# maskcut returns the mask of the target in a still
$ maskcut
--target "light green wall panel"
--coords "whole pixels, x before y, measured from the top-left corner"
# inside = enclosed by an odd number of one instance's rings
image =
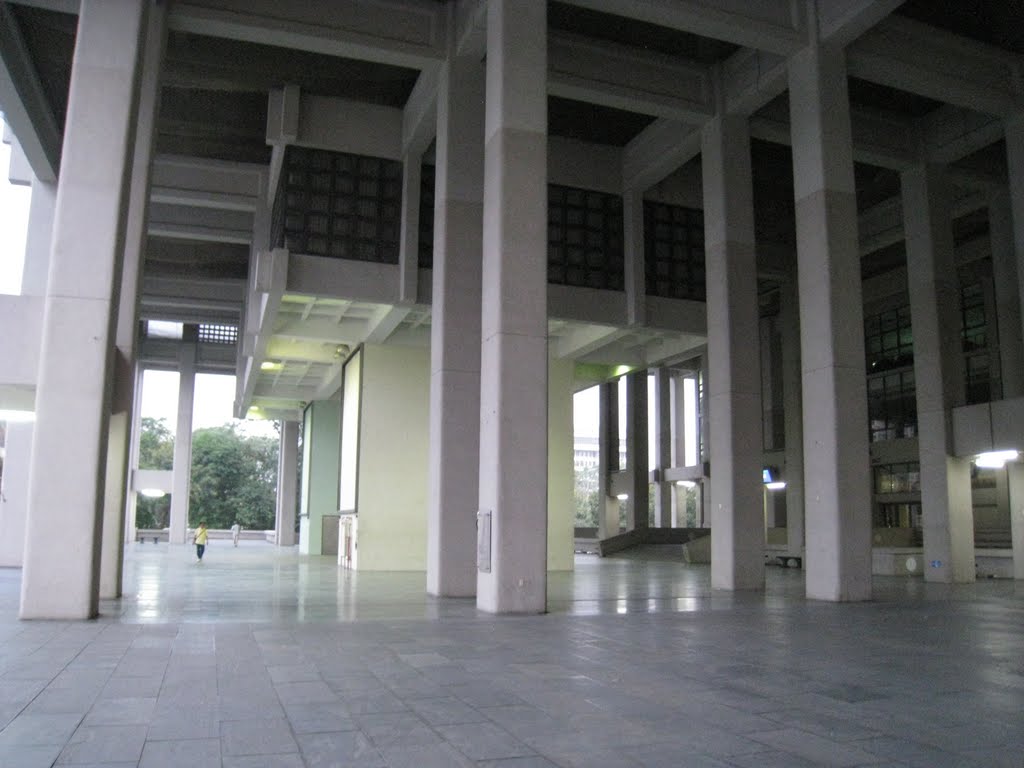
[[[299,550],[301,554],[320,555],[323,551],[322,533],[323,515],[337,513],[338,507],[340,445],[340,401],[336,400],[312,402],[307,408],[304,416],[303,449],[303,467]]]
[[[359,531],[358,536],[358,570],[421,571],[426,570],[426,536],[429,434],[429,349],[393,346],[367,346],[363,348],[358,494]]]

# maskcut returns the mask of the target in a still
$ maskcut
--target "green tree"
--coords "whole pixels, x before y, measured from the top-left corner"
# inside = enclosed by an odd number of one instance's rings
[[[171,470],[173,466],[174,438],[164,419],[156,419],[144,416],[141,421],[139,456],[139,469]],[[136,527],[161,529],[168,526],[170,506],[170,497],[152,498],[139,495],[137,499],[136,512]]]
[[[266,530],[274,528],[277,476],[278,442],[269,437],[257,437],[240,434],[233,424],[198,430],[193,433],[191,486],[189,512],[190,526],[204,520],[210,528],[228,528],[236,521],[246,529]]]
[[[598,467],[582,467],[575,472],[574,496],[575,502],[575,527],[597,528],[599,519],[599,486]]]

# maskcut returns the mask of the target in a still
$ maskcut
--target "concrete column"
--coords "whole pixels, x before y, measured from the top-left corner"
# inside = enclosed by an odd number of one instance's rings
[[[185,544],[187,539],[192,446],[192,429],[196,368],[196,326],[185,326],[179,353],[179,387],[174,448],[172,492],[169,527],[169,544]]]
[[[436,144],[435,211],[431,336],[430,433],[427,548],[427,592],[437,596],[467,597],[477,594],[476,514],[479,502],[480,442],[480,346],[483,203],[483,155],[485,66],[478,58],[456,56],[452,34],[449,61],[443,66],[438,95],[438,123]]]
[[[719,115],[705,126],[702,137],[702,157],[706,260],[708,350],[711,386],[709,396],[711,440],[712,587],[720,589],[762,589],[764,585],[764,541],[763,490],[761,480],[761,412],[757,283],[749,129],[745,117]]]
[[[1018,264],[1024,257],[1024,252],[1016,252],[1014,237],[1014,223],[1009,191],[1002,190],[993,195],[989,205],[990,237],[998,335],[998,342],[1003,399],[1024,396],[1024,343],[1022,339],[1021,308],[1021,278],[1018,274]]]
[[[648,433],[647,414],[648,410],[647,371],[642,370],[627,374],[626,380],[627,392],[627,419],[629,426],[627,437],[627,449],[628,465],[631,481],[630,495],[628,503],[630,526],[632,530],[649,528],[649,501],[650,497],[648,465]]]
[[[918,424],[924,552],[926,581],[970,582],[975,580],[973,521],[969,460],[952,455],[951,408],[965,404],[965,377],[961,335],[961,301],[955,261],[950,209],[951,189],[943,168],[926,164],[901,173],[901,182],[907,257],[908,282],[914,338],[914,365]]]
[[[137,309],[148,217],[150,170],[159,93],[160,75],[166,31],[166,4],[153,3],[147,15],[131,176],[115,340],[112,411],[109,424],[101,554],[100,597],[105,599],[121,597],[125,520],[128,488],[130,444],[136,376]]]
[[[871,505],[859,244],[845,60],[842,51],[812,45],[791,57],[788,67],[798,254],[804,442],[806,571],[807,597],[836,601],[867,600],[871,595]]]
[[[800,353],[800,324],[798,298],[795,283],[781,283],[780,310],[780,320],[784,417],[785,463],[787,529],[787,554],[792,557],[802,557],[804,544],[804,479],[803,456],[803,426]]]
[[[1024,267],[1020,267],[1024,260],[1024,115],[1018,115],[1006,121],[1004,134],[1007,151],[1008,184],[1012,217],[1012,234],[1013,250],[1018,265],[1017,272],[1018,305],[1024,309]],[[1024,313],[1018,313],[1018,322],[1024,329]],[[1019,331],[1024,335],[1024,330]]]
[[[619,534],[619,501],[611,495],[610,473],[619,471],[618,396],[617,381],[603,383],[599,385],[599,487],[598,492],[599,502],[598,539],[605,539]]]
[[[6,429],[4,471],[0,483],[0,567],[21,567],[23,563],[32,447],[34,424],[9,422]],[[21,288],[21,296],[44,297],[46,292],[46,279],[57,187],[33,178]]]
[[[142,399],[140,395],[133,400],[129,445],[129,454],[127,476],[127,483],[130,487],[134,471],[138,469],[139,463],[141,428],[141,411]],[[134,541],[136,527],[138,494],[129,487],[126,495],[124,537],[126,541]],[[142,392],[143,370],[137,364],[135,374],[135,383],[134,390],[137,394]]]
[[[128,168],[133,150],[139,56],[146,4],[124,0],[82,0],[73,60],[43,324],[29,499],[29,507],[20,612],[22,618],[80,619],[94,617],[98,613],[100,549],[110,398],[109,374],[126,217]],[[53,481],[58,466],[61,482]]]
[[[481,353],[480,509],[491,513],[490,569],[478,571],[477,606],[483,610],[496,613],[543,612],[546,606],[547,450],[547,101],[545,84],[547,75],[546,4],[543,0],[490,0],[487,17],[486,94]]]
[[[629,325],[646,325],[646,289],[643,190],[626,190],[623,195],[623,203],[624,285],[626,297],[626,320]]]
[[[418,296],[419,242],[422,165],[422,153],[409,151],[403,159],[403,178],[401,224],[401,244],[399,256],[399,301],[403,303],[416,303]]]
[[[1009,500],[1012,544],[1013,562],[1013,579],[1024,579],[1024,463],[1017,461],[1006,464],[1008,480]]]
[[[654,404],[655,454],[653,465],[657,472],[658,481],[654,483],[655,500],[654,505],[654,527],[672,527],[672,484],[664,480],[665,470],[672,465],[671,457],[672,449],[671,393],[672,383],[669,368],[658,368],[655,372]]]
[[[281,421],[280,426],[278,477],[276,504],[275,539],[277,546],[290,547],[296,545],[295,529],[296,515],[299,423],[295,421]]]

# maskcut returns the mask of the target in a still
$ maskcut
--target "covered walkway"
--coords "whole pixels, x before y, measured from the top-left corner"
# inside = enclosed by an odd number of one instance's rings
[[[214,543],[202,565],[194,564],[187,548],[132,544],[127,560],[125,598],[104,603],[95,622],[18,622],[19,570],[0,569],[0,763],[7,768],[64,764],[168,766],[491,766],[509,768],[636,766],[1020,766],[1024,740],[1024,603],[1019,581],[947,585],[912,579],[874,579],[874,602],[850,604],[805,601],[801,572],[770,568],[765,593],[711,593],[708,570],[662,559],[577,558],[575,575],[556,574],[549,580],[549,614],[516,618],[478,612],[473,601],[424,597],[423,575],[340,572],[329,558],[300,558],[263,545]]]

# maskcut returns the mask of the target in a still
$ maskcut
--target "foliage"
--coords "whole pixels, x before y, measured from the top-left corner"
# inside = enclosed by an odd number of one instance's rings
[[[233,424],[218,427],[201,429],[193,433],[191,486],[189,512],[190,526],[204,520],[209,528],[230,528],[236,521],[245,529],[265,530],[274,528],[278,453],[278,442],[272,438],[240,434]]]
[[[169,470],[173,468],[174,438],[164,419],[156,419],[149,417],[144,417],[141,421],[139,456],[139,469]]]
[[[145,416],[141,421],[139,456],[139,469],[171,470],[173,466],[174,438],[164,419],[155,419]],[[169,522],[170,497],[152,498],[139,495],[137,499],[136,512],[136,525],[140,528],[166,528]]]
[[[575,527],[584,527],[597,528],[599,523],[599,501],[598,466],[579,468],[575,473],[574,495],[575,505]]]

